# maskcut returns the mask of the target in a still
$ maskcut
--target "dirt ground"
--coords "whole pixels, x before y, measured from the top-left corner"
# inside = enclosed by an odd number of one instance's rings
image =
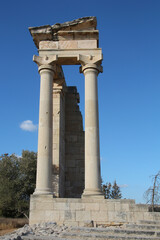
[[[10,218],[0,218],[0,236],[2,236],[8,233],[10,233],[16,230],[17,229],[22,227],[26,224],[28,224],[28,220],[24,218],[14,218],[16,219]]]
[[[12,229],[0,230],[0,236],[2,236],[6,234],[10,233],[16,230],[18,228],[10,228]]]

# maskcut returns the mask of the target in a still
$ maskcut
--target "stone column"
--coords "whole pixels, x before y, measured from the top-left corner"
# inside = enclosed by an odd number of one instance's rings
[[[40,65],[39,70],[40,75],[41,79],[40,94],[39,117],[39,122],[38,143],[38,152],[37,167],[37,171],[36,188],[34,194],[52,194],[52,183],[51,185],[52,177],[52,125],[53,103],[53,99],[52,95],[53,89],[53,79],[55,71],[55,70],[54,66],[47,64],[45,65]]]
[[[100,165],[100,161],[99,138],[99,127],[98,104],[97,81],[98,72],[102,71],[101,67],[96,64],[87,64],[81,67],[85,77],[85,188],[82,197],[103,197],[103,195],[101,189],[101,184]]]

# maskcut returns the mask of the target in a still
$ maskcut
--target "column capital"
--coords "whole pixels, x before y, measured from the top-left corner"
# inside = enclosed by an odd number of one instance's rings
[[[47,65],[45,66],[49,65],[53,66],[56,62],[58,58],[57,55],[50,56],[46,56],[42,57],[34,55],[33,57],[33,61],[40,67],[42,65]]]
[[[77,58],[79,59],[77,60],[81,63],[80,72],[81,73],[85,73],[83,72],[87,69],[94,69],[98,71],[98,73],[101,72],[103,72],[103,66],[102,68],[101,63],[103,58],[102,55],[98,56],[100,55],[96,56],[88,55],[83,55],[79,54]]]
[[[103,67],[99,64],[101,63],[96,64],[92,63],[88,63],[90,64],[82,65],[80,68],[80,73],[83,73],[87,70],[93,70],[91,69],[97,70],[98,73],[102,72],[101,73],[103,72]]]
[[[33,57],[33,61],[38,65],[38,68],[39,74],[41,70],[49,70],[53,72],[54,72],[54,75],[57,71],[57,68],[56,63],[57,59],[57,55],[52,56],[50,57],[46,56],[42,57],[34,55]]]
[[[39,73],[43,70],[48,70],[54,73],[55,75],[56,71],[56,65],[51,65],[47,64],[49,65],[45,64],[47,65],[42,65],[38,67],[38,71]]]

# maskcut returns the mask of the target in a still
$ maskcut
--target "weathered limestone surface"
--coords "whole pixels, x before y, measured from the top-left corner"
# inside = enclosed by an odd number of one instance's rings
[[[76,20],[60,24],[40,26],[41,27],[30,27],[29,29],[36,47],[39,49],[39,57],[52,56],[56,56],[56,63],[62,65],[82,64],[81,59],[81,55],[85,56],[91,63],[93,62],[102,61],[102,51],[99,47],[99,31],[96,29],[97,23],[96,17],[85,17]]]
[[[52,162],[53,166],[52,171],[52,181],[53,195],[56,197],[64,197],[64,193],[65,175],[65,82],[63,78],[62,81],[54,81],[53,88],[53,155]]]
[[[70,40],[75,39],[73,40],[81,39],[83,35],[85,40],[87,35],[89,39],[95,39],[95,37],[98,41],[98,32],[96,29],[97,22],[96,17],[85,17],[83,18],[78,19],[68,22],[62,23],[58,23],[51,26],[52,25],[48,25],[37,27],[30,27],[29,30],[33,38],[33,40],[37,48],[39,48],[39,43],[46,40],[49,41],[55,41]]]
[[[41,41],[39,44],[39,49],[69,49],[92,49],[97,48],[97,40],[70,40],[66,41]]]
[[[114,200],[86,198],[81,199],[61,198],[53,198],[49,195],[41,196],[33,195],[31,199],[30,224],[37,223],[37,218],[40,222],[51,221],[59,223],[57,224],[62,224],[76,226],[85,226],[86,223],[93,221],[94,226],[103,225],[110,223],[134,223],[143,220],[160,221],[160,214],[158,213],[148,211],[148,206],[141,204],[135,204],[135,200]]]

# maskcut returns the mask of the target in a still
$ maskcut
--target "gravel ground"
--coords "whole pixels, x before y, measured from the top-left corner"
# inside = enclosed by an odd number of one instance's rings
[[[64,226],[60,226],[58,225],[54,222],[48,222],[50,223],[45,223],[30,225],[30,226],[26,224],[24,227],[20,228],[19,229],[15,231],[10,234],[5,235],[0,237],[1,240],[21,240],[22,238],[22,236],[30,236],[28,235],[37,236],[48,236],[57,237],[63,232],[67,231],[69,228],[69,227],[62,225]]]

